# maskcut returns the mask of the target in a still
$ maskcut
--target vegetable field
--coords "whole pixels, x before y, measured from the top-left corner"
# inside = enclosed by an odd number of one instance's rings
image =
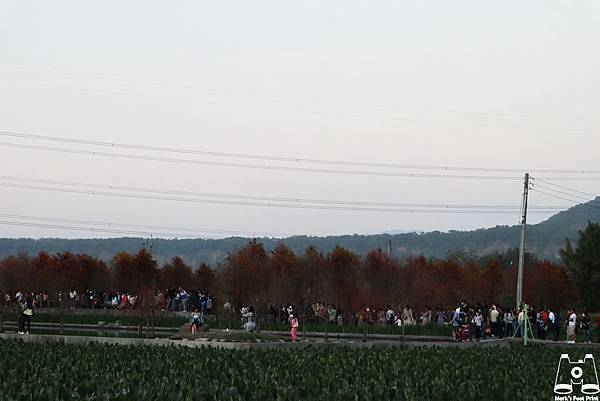
[[[239,351],[202,348],[100,345],[30,344],[17,341],[0,341],[0,400],[116,400],[146,401],[153,400],[372,400],[553,400],[552,387],[560,350],[543,348],[496,348],[486,347],[463,349],[448,348],[346,349],[331,349],[287,351]]]

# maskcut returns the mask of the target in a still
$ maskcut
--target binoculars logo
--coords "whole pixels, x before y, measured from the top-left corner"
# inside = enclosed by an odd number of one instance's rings
[[[559,361],[555,380],[554,389],[555,394],[566,395],[571,394],[574,390],[574,386],[579,386],[580,392],[586,395],[591,395],[600,393],[600,386],[594,356],[586,353],[584,358],[572,362],[568,354],[561,354]]]

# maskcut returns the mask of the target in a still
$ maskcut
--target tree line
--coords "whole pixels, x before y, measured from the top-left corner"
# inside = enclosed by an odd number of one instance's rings
[[[46,290],[51,294],[72,289],[109,293],[119,291],[142,295],[179,287],[198,290],[216,297],[220,304],[229,302],[235,306],[252,305],[261,310],[272,304],[288,304],[304,305],[316,302],[332,304],[341,309],[354,311],[369,306],[373,308],[396,307],[409,304],[415,307],[448,307],[463,299],[474,302],[496,303],[512,307],[515,298],[517,269],[515,250],[478,257],[465,252],[451,252],[444,258],[428,259],[422,256],[401,261],[378,249],[362,257],[339,245],[325,254],[310,246],[300,255],[281,243],[269,252],[260,241],[253,240],[229,254],[222,263],[212,267],[205,264],[190,267],[179,256],[160,266],[147,249],[141,249],[136,254],[118,253],[107,263],[97,258],[84,254],[63,253],[51,254],[41,252],[34,257],[23,254],[6,257],[0,261],[0,291],[13,294],[17,291],[40,292]],[[589,288],[589,281],[579,279],[568,266],[578,266],[577,252],[589,257],[581,246],[575,249],[569,242],[564,252],[565,263],[557,263],[527,255],[524,283],[524,299],[529,303],[557,308],[569,304],[580,298],[593,303],[594,298],[580,294],[581,284],[586,292]],[[592,227],[592,232],[598,236],[600,229]]]

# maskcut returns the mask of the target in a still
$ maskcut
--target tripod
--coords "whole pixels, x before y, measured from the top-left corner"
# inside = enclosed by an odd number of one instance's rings
[[[516,334],[523,326],[523,333],[524,331],[523,337],[524,345],[527,345],[529,334],[533,342],[535,339],[530,322],[529,323],[528,312],[529,306],[524,303],[523,308],[524,319],[520,322],[518,324],[513,334],[514,338]]]

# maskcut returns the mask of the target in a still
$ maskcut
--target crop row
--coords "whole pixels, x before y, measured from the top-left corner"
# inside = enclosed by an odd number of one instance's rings
[[[201,348],[101,345],[35,344],[0,340],[0,400],[5,401],[34,400],[38,401],[85,400],[162,400],[282,400],[444,400],[552,400],[552,388],[560,350],[541,348],[498,348],[487,347],[460,349],[453,348],[335,349],[308,349],[292,351],[242,351]]]

